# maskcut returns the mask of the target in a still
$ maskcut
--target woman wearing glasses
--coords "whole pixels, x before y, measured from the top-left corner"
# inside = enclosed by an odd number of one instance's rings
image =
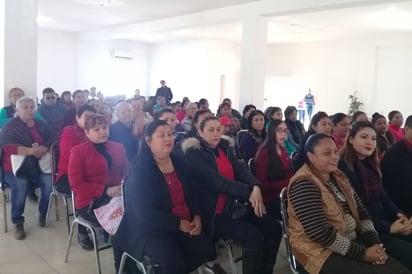
[[[285,142],[288,132],[286,124],[280,120],[275,119],[269,122],[267,130],[267,138],[258,151],[255,158],[256,172],[256,176],[259,181],[262,182],[262,195],[264,203],[266,207],[267,214],[277,219],[281,220],[279,195],[282,189],[286,187],[292,174],[291,169],[291,163],[287,152],[283,145]]]

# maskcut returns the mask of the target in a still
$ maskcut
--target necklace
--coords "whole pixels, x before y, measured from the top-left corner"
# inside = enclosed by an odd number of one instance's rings
[[[166,180],[166,182],[169,186],[170,185],[172,184],[172,179],[174,171],[170,172],[172,173],[163,173],[164,176]]]
[[[335,184],[330,181],[328,183],[335,193],[337,197],[340,202],[345,202],[346,200],[345,196],[341,193],[341,191],[337,188]]]

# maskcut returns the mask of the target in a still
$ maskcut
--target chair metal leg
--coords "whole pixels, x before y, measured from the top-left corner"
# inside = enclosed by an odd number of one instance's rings
[[[56,220],[57,222],[60,221],[59,208],[58,204],[58,200],[57,197],[58,199],[57,195],[55,198],[55,206],[56,216]]]
[[[92,235],[92,238],[94,246],[94,250],[96,258],[97,266],[98,270],[98,274],[101,274],[101,270],[100,261],[99,252],[97,242],[96,232],[93,227],[88,227]]]
[[[65,212],[66,222],[68,234],[70,233],[70,216],[68,202],[66,197],[63,197],[63,200],[65,208]]]
[[[72,239],[74,231],[74,226],[77,222],[74,220],[72,223],[70,232],[68,241],[66,253],[65,257],[65,261],[63,262],[67,263],[70,250],[71,244]]]
[[[2,194],[2,202],[3,218],[3,230],[5,234],[8,230],[7,217],[7,209],[6,202],[7,202],[5,189],[3,189],[1,190]]]
[[[52,204],[53,199],[56,197],[56,193],[52,192],[51,191],[49,198],[48,209],[46,215],[46,227],[48,227],[49,221],[49,215],[51,210]]]

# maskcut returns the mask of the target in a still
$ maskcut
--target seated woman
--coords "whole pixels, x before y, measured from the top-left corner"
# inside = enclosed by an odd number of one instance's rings
[[[297,119],[297,111],[296,107],[292,106],[288,106],[285,110],[284,112],[285,116],[285,122],[288,128],[289,132],[288,138],[289,140],[296,149],[299,149],[299,145],[300,145],[305,134],[305,131],[302,123],[298,120]]]
[[[75,207],[79,216],[97,225],[99,225],[97,220],[92,210],[89,210],[92,200],[97,199],[109,201],[113,197],[121,195],[121,183],[128,171],[128,162],[125,150],[121,144],[112,141],[108,141],[109,129],[106,119],[100,115],[94,114],[87,118],[84,124],[85,131],[88,141],[76,146],[71,150],[68,168],[68,175],[71,188],[75,196]],[[87,231],[85,227],[79,225],[78,230],[78,240],[80,245],[85,249],[93,249],[93,243],[90,239]]]
[[[194,137],[196,136],[199,129],[200,123],[202,120],[213,115],[209,109],[205,110],[206,109],[201,109],[196,112],[193,118],[193,125],[191,131],[187,132],[185,138]]]
[[[403,139],[404,135],[404,129],[402,128],[403,122],[403,116],[401,112],[396,110],[394,110],[389,112],[388,116],[389,122],[388,131],[393,135],[395,142],[397,142]]]
[[[230,136],[236,136],[237,133],[240,129],[240,120],[232,115],[232,111],[231,104],[227,102],[223,102],[223,103],[219,105],[216,116],[222,120],[220,121],[225,120],[225,124],[227,124],[224,128],[224,134]]]
[[[94,107],[90,105],[84,105],[79,107],[76,111],[76,122],[74,125],[66,126],[62,131],[60,138],[59,149],[60,149],[58,165],[58,172],[56,178],[56,188],[59,192],[71,195],[71,190],[68,178],[68,166],[70,154],[71,149],[76,146],[85,142],[88,140],[84,130],[84,126],[85,120],[96,112]]]
[[[332,117],[333,130],[332,137],[339,151],[343,148],[343,147],[351,125],[351,121],[348,115],[347,115],[343,113],[335,113]]]
[[[164,108],[155,113],[154,119],[157,120],[165,120],[170,127],[171,127],[175,135],[176,132],[183,132],[184,130],[183,126],[177,122],[176,116],[172,109],[166,108]]]
[[[369,122],[362,121],[354,124],[351,129],[344,148],[343,148],[341,160],[338,167],[347,175],[353,187],[361,199],[371,216],[372,220],[382,242],[385,246],[388,254],[396,259],[407,267],[412,271],[412,219],[408,219],[405,215],[392,201],[385,192],[382,185],[377,155],[376,142],[377,135],[373,125]]]
[[[55,139],[46,123],[40,120],[34,118],[36,103],[31,97],[23,96],[16,101],[16,117],[5,124],[0,134],[0,145],[2,149],[2,165],[4,173],[4,180],[11,188],[11,219],[15,227],[14,237],[19,240],[25,238],[24,223],[25,220],[23,216],[25,205],[26,197],[31,184],[38,183],[41,190],[41,196],[39,204],[39,226],[44,227],[48,208],[49,198],[51,191],[51,175],[43,173],[39,167],[39,159],[49,151],[49,147]],[[12,162],[12,155],[22,155],[26,156],[20,168],[20,172],[13,173]]]
[[[382,159],[385,153],[395,142],[393,135],[388,131],[388,127],[386,118],[382,115],[378,113],[374,113],[372,117],[372,123],[377,133],[377,143],[378,159]]]
[[[103,115],[108,123],[109,127],[112,124],[113,120],[113,108],[111,104],[107,102],[103,102],[101,105],[100,110],[100,114]]]
[[[387,255],[370,218],[358,195],[354,192],[344,174],[337,169],[339,158],[338,150],[331,136],[319,133],[311,136],[305,145],[306,162],[291,179],[288,188],[288,213],[289,217],[288,228],[289,240],[292,252],[300,264],[310,273],[339,273],[343,274],[350,273],[374,274],[401,273],[412,273],[401,264]]]
[[[304,165],[305,161],[305,155],[304,150],[305,144],[308,138],[312,135],[317,133],[321,133],[325,134],[329,136],[332,134],[332,123],[327,113],[320,111],[313,116],[310,123],[308,130],[303,139],[301,144],[300,144],[298,152],[296,157],[294,157],[292,165],[293,167],[293,171],[296,172],[300,167]]]
[[[265,124],[264,118],[264,114],[259,110],[253,111],[248,115],[247,124],[248,131],[239,141],[240,152],[243,159],[247,162],[251,158],[255,156],[257,151],[260,146],[264,141],[266,136],[266,132],[264,128]]]
[[[140,260],[147,256],[160,265],[162,274],[172,274],[189,273],[211,258],[213,251],[211,243],[207,237],[202,233],[202,224],[197,201],[191,188],[186,166],[176,157],[171,153],[173,149],[173,131],[164,120],[155,120],[146,127],[144,143],[136,161],[131,169],[129,176],[124,185],[125,212],[117,232],[113,239],[113,246],[115,258],[116,270],[119,266],[120,258],[125,250],[134,257]]]
[[[242,113],[243,114],[241,119],[240,121],[240,125],[241,129],[248,129],[247,122],[249,116],[251,112],[256,111],[256,106],[255,106],[251,104],[247,104],[249,105],[245,105],[245,106]]]
[[[205,232],[213,239],[231,239],[241,244],[244,249],[243,268],[243,274],[257,273],[261,274],[272,273],[282,234],[280,224],[274,219],[267,216],[261,193],[261,183],[248,172],[246,168],[241,165],[236,158],[234,152],[233,142],[228,141],[227,137],[222,138],[223,132],[222,126],[218,118],[211,116],[201,121],[197,138],[188,138],[182,145],[188,169],[197,184],[201,211]],[[242,218],[233,219],[229,209],[234,199],[242,199],[250,202],[254,211]]]
[[[187,132],[191,131],[193,124],[193,118],[195,114],[198,110],[197,104],[193,102],[192,102],[187,105],[186,114],[185,118],[181,121],[181,126],[183,127],[183,131]]]
[[[285,123],[280,120],[271,120],[267,130],[267,138],[256,154],[255,160],[256,172],[256,178],[262,182],[262,194],[266,209],[268,215],[272,216],[277,219],[281,220],[279,195],[282,189],[287,186],[292,175],[290,159],[285,148],[283,147],[288,131]]]

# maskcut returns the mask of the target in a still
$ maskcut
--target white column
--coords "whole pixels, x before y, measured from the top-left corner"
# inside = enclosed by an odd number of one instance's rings
[[[4,85],[2,86],[5,94],[5,104],[8,105],[8,91],[14,87],[19,87],[23,89],[26,95],[35,97],[37,93],[36,89],[37,77],[37,33],[38,29],[36,20],[38,8],[38,0],[5,0],[5,13],[3,25],[4,25],[4,64],[1,65],[4,70]]]
[[[252,17],[245,18],[243,22],[241,53],[240,84],[239,98],[234,98],[239,100],[239,108],[240,112],[246,104],[254,104],[259,109],[263,109],[264,97],[264,92],[266,68],[267,38],[267,19],[263,17],[251,16]]]

